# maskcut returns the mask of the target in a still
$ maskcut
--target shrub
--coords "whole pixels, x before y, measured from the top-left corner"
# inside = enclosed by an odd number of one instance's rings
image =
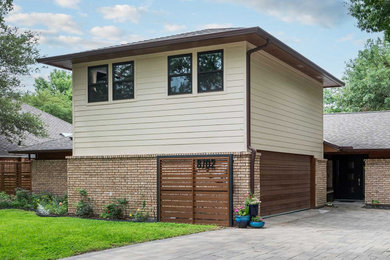
[[[18,188],[16,190],[15,200],[13,202],[13,206],[17,208],[30,209],[34,209],[33,202],[33,196],[31,192],[30,191]]]
[[[41,205],[45,211],[49,212],[49,214],[54,215],[66,215],[68,211],[68,206],[67,197],[66,195],[64,196],[54,196],[53,195],[52,200],[47,201],[43,200],[40,204],[38,204],[37,212],[40,213],[38,209]]]
[[[93,211],[92,206],[90,200],[91,199],[86,196],[88,195],[86,190],[82,189],[78,191],[81,196],[81,200],[77,203],[76,208],[76,215],[80,217],[92,217],[93,215]]]
[[[142,203],[142,209],[138,208],[135,212],[134,214],[129,213],[130,218],[134,219],[136,221],[141,222],[145,222],[149,217],[149,212],[146,211],[146,202],[144,198],[144,195],[142,195],[143,200]]]
[[[11,195],[8,195],[4,192],[0,192],[0,208],[12,208],[13,206],[13,199]]]
[[[114,202],[106,205],[104,210],[100,215],[100,217],[104,218],[113,219],[123,219],[124,217],[125,208],[128,203],[128,202],[126,199],[122,198],[118,199],[114,199]]]

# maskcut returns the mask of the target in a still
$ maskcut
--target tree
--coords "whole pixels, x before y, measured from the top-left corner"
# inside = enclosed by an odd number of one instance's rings
[[[358,21],[358,26],[359,28],[368,32],[384,32],[386,41],[390,41],[390,0],[349,0],[349,3],[347,3],[350,14],[355,17]]]
[[[28,132],[38,136],[44,136],[46,133],[43,123],[38,117],[31,114],[21,112],[21,104],[19,100],[21,83],[20,78],[22,76],[29,75],[31,70],[30,65],[35,63],[35,59],[38,55],[38,51],[36,47],[37,39],[35,35],[30,31],[22,31],[15,27],[8,26],[5,22],[5,17],[13,8],[13,0],[0,0],[0,134],[8,139],[7,140],[15,142],[21,139]]]
[[[22,100],[27,103],[39,109],[62,119],[70,123],[72,122],[72,75],[62,70],[55,70],[50,73],[49,80],[40,77],[35,80],[35,93],[26,93]]]
[[[390,110],[390,43],[377,38],[377,41],[368,40],[364,49],[359,52],[357,58],[348,62],[346,70],[343,79],[346,83],[345,87],[339,90],[327,91],[324,92],[324,108],[325,112],[338,112],[343,111],[348,112],[367,111]]]

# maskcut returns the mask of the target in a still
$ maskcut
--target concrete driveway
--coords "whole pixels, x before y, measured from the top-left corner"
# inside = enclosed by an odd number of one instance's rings
[[[339,203],[336,208],[327,208],[305,211],[266,219],[266,228],[260,230],[231,228],[215,231],[132,245],[119,248],[86,254],[70,258],[73,259],[181,259],[305,259],[390,259],[390,210],[367,209],[361,208],[362,204],[352,203]]]

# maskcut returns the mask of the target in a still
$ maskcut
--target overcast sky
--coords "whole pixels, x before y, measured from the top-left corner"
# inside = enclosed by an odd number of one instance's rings
[[[40,36],[39,45],[41,56],[49,56],[75,52],[101,47],[119,44],[208,28],[225,27],[246,27],[259,26],[284,42],[337,77],[342,78],[346,61],[355,57],[368,38],[378,37],[378,34],[370,34],[360,31],[356,26],[356,20],[348,15],[342,0],[175,0],[151,0],[147,1],[115,0],[108,1],[98,0],[15,0],[15,9],[6,19],[8,23],[38,32]],[[46,77],[53,68],[43,68],[32,77],[42,76]],[[33,78],[24,79],[27,89],[32,89]]]

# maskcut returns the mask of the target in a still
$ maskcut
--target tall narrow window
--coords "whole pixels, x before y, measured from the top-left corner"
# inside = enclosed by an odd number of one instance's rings
[[[113,100],[133,99],[134,97],[134,63],[135,62],[131,61],[130,62],[118,63],[112,65],[113,73]]]
[[[198,53],[198,93],[207,92],[219,91],[223,91],[223,53],[222,49],[217,51],[213,51],[203,52]]]
[[[192,54],[184,54],[186,55],[170,56],[168,58],[168,95],[185,94],[192,93]]]
[[[108,101],[108,65],[99,65],[101,66],[88,67],[88,101],[89,103],[93,102],[97,102]]]

